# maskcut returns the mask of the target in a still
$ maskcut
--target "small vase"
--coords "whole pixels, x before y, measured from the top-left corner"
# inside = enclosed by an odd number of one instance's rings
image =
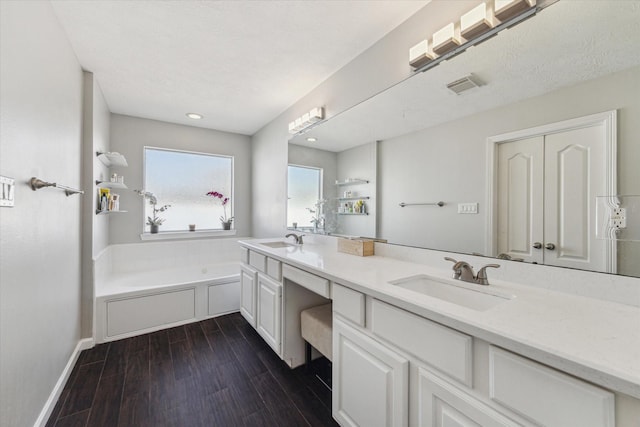
[[[228,221],[226,222],[222,222],[223,231],[224,230],[230,230],[231,228],[232,221]]]
[[[157,234],[159,230],[159,225],[150,225],[150,230],[151,234]]]

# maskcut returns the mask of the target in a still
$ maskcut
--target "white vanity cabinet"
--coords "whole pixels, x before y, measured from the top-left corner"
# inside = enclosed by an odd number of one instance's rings
[[[408,392],[409,388],[408,375],[408,360],[382,345],[363,333],[334,317],[333,326],[333,385],[332,406],[333,416],[341,426],[382,427],[395,427],[408,426]]]
[[[241,298],[240,311],[243,316],[257,331],[276,353],[281,357],[282,315],[282,269],[281,262],[253,250],[242,251],[241,282]]]
[[[343,426],[380,426],[414,425],[422,427],[528,427],[541,426],[578,427],[615,427],[613,393],[410,312],[367,296],[365,325],[353,309],[361,306],[357,292],[334,285],[334,313],[333,416]],[[479,381],[482,385],[474,384],[474,379]]]
[[[281,356],[281,325],[282,311],[281,307],[282,295],[282,283],[281,283],[262,273],[258,273],[257,278],[257,301],[256,330],[275,352]]]
[[[253,268],[245,264],[241,264],[240,285],[240,313],[247,321],[251,326],[256,327],[256,312],[257,308],[256,297],[257,275],[257,271]]]

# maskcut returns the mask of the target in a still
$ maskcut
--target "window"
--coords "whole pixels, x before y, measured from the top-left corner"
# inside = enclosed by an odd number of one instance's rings
[[[233,157],[200,153],[144,147],[144,190],[153,193],[157,199],[157,207],[171,205],[168,209],[156,215],[165,220],[160,227],[160,232],[175,231],[189,231],[189,224],[196,224],[196,230],[222,229],[221,217],[233,217]],[[145,199],[145,231],[149,231],[149,225],[146,224],[147,217],[153,217],[153,206]],[[218,192],[229,198],[229,204],[222,206],[221,199],[210,197],[205,194],[212,191]]]
[[[296,222],[297,228],[308,227],[313,227],[312,219],[315,218],[317,207],[316,205],[322,197],[322,169],[304,166],[288,165],[288,198],[287,221],[287,227],[293,227]]]

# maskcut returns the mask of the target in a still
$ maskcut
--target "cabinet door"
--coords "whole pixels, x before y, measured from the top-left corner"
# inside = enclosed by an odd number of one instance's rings
[[[333,316],[333,325],[333,416],[343,426],[378,427],[399,427],[408,425],[408,360],[404,358]]]
[[[281,319],[282,317],[281,306],[282,284],[258,272],[257,293],[257,320],[256,328],[258,332],[263,338],[274,350],[280,356],[281,332]]]
[[[418,418],[419,426],[424,427],[513,427],[524,426],[508,418],[466,392],[462,389],[451,384],[426,369],[418,368],[417,372],[418,392]]]
[[[241,265],[241,286],[240,311],[244,318],[255,328],[256,326],[256,291],[257,271],[254,269],[246,265]]]

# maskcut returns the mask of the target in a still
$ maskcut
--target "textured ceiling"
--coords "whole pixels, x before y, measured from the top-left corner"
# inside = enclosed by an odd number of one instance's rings
[[[563,0],[550,6],[528,20],[423,73],[417,74],[388,90],[332,118],[327,122],[294,139],[293,143],[337,152],[366,143],[406,134],[500,106],[507,105],[561,88],[630,68],[640,66],[640,1],[621,1]],[[485,84],[460,95],[455,95],[446,88],[446,84],[472,73]],[[311,144],[305,140],[313,135],[319,140]],[[628,88],[635,91],[639,88]]]
[[[52,4],[68,36],[83,69],[93,72],[103,92],[110,110],[116,113],[204,127],[251,135],[286,109],[425,5],[428,1],[121,1],[54,0]],[[187,111],[205,115],[204,120],[196,121],[185,118]]]

